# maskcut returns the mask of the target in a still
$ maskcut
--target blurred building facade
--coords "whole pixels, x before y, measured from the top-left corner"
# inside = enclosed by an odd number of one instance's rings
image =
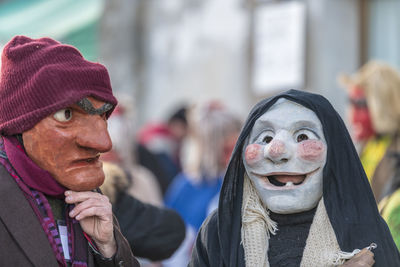
[[[344,116],[347,94],[337,86],[336,77],[339,72],[352,73],[369,59],[380,59],[400,68],[400,33],[398,29],[400,18],[396,12],[400,6],[400,1],[396,0],[178,0],[159,1],[155,0],[83,0],[79,1],[67,0],[52,1],[48,0],[0,0],[0,49],[13,35],[22,34],[34,37],[49,36],[78,47],[88,59],[104,63],[109,69],[114,89],[118,93],[131,95],[135,100],[137,123],[142,124],[148,121],[161,119],[178,105],[183,103],[204,102],[210,99],[219,99],[239,114],[247,114],[250,107],[259,99],[289,88],[305,89],[325,95]]]
[[[351,0],[258,1],[254,0],[192,0],[188,1],[178,0],[167,1],[145,0],[132,2],[128,0],[108,1],[103,20],[102,44],[103,58],[112,73],[114,85],[119,89],[133,92],[138,112],[139,123],[160,119],[171,110],[171,106],[186,102],[206,101],[210,99],[219,99],[239,114],[247,114],[250,107],[259,99],[289,88],[295,88],[309,90],[323,94],[343,113],[346,103],[345,93],[337,87],[336,76],[339,72],[356,70],[361,65],[361,33],[362,1]],[[263,27],[263,21],[257,18],[258,10],[276,9],[289,3],[301,4],[304,12],[294,21],[282,14],[282,20],[275,23],[288,31],[297,24],[302,24],[302,37],[297,42],[296,62],[300,67],[297,74],[301,78],[299,83],[257,91],[254,87],[254,74],[260,66],[256,62],[257,44],[263,51],[263,44],[258,44],[259,40],[256,29]],[[273,54],[280,44],[277,40]],[[285,71],[285,66],[279,66],[280,70]],[[122,58],[130,62],[122,63]]]

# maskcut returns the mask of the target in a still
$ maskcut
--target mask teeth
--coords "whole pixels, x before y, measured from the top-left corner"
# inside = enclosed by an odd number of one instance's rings
[[[293,184],[294,183],[290,181],[286,183],[285,186],[287,187],[288,186],[292,186]]]

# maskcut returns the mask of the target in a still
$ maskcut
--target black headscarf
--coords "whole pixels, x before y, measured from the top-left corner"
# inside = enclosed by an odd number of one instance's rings
[[[342,251],[350,252],[357,248],[361,249],[368,246],[373,242],[379,246],[373,251],[375,255],[375,266],[390,267],[400,266],[400,256],[386,224],[379,214],[372,191],[350,136],[343,121],[327,99],[320,95],[294,90],[290,90],[259,102],[251,111],[242,129],[234,150],[226,173],[221,191],[218,211],[211,220],[217,224],[215,241],[207,240],[203,248],[203,253],[209,247],[217,248],[214,243],[218,243],[219,250],[218,254],[222,259],[219,264],[211,264],[215,260],[210,259],[210,266],[244,266],[244,253],[241,244],[241,212],[243,188],[243,177],[245,170],[242,160],[242,153],[244,144],[252,129],[256,120],[268,110],[278,99],[282,97],[297,103],[315,112],[322,124],[324,133],[328,148],[326,164],[323,171],[323,196],[325,206],[339,245]],[[214,232],[208,229],[198,236],[197,244],[209,232]],[[205,223],[204,228],[208,227]]]

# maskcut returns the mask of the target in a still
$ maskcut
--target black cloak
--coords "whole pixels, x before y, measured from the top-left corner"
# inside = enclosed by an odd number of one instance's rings
[[[322,124],[325,138],[327,143],[327,158],[323,173],[323,194],[325,207],[341,250],[348,252],[366,247],[375,242],[379,246],[373,251],[375,255],[375,266],[382,267],[400,267],[400,256],[387,226],[379,214],[372,191],[350,136],[342,119],[325,97],[320,95],[296,90],[290,90],[276,96],[260,101],[251,111],[243,127],[237,142],[227,169],[220,195],[218,210],[209,216],[202,226],[197,237],[189,266],[236,267],[245,266],[244,259],[244,252],[241,242],[241,215],[243,180],[245,170],[242,160],[242,153],[244,144],[253,127],[255,121],[271,107],[278,99],[282,97],[302,105],[315,112]]]

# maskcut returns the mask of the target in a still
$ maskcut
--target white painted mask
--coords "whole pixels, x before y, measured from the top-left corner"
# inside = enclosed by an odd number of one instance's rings
[[[244,147],[243,160],[246,171],[263,203],[273,212],[283,214],[296,213],[309,210],[315,207],[322,196],[323,170],[326,161],[327,147],[323,132],[322,125],[315,113],[309,109],[294,102],[281,98],[265,113],[256,121]]]

